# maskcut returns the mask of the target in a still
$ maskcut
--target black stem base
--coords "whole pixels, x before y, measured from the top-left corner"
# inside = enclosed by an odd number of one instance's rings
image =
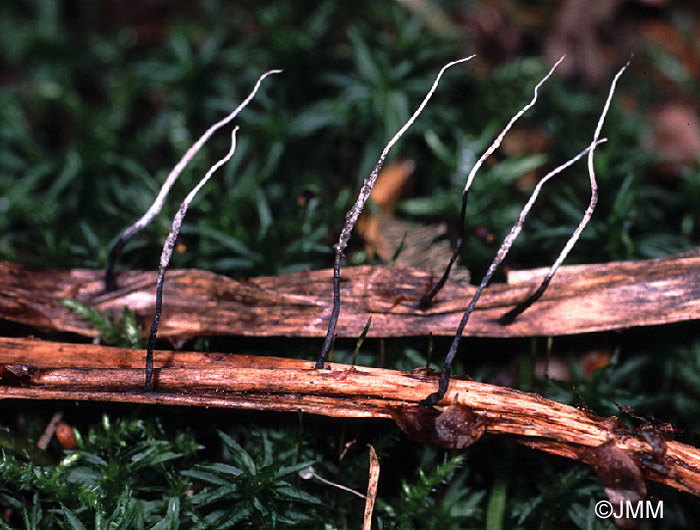
[[[119,256],[126,243],[128,242],[128,238],[120,237],[111,249],[108,258],[104,280],[104,288],[106,292],[114,292],[118,287],[114,275],[114,267]]]
[[[504,326],[512,324],[518,316],[528,309],[532,305],[544,294],[550,282],[551,278],[546,278],[534,293],[514,308],[503,315],[498,319],[498,323]]]
[[[419,309],[425,310],[432,306],[434,299],[445,284],[450,275],[451,269],[458,257],[465,238],[466,230],[466,212],[468,196],[468,190],[462,194],[462,202],[460,216],[460,228],[455,248],[441,279],[433,287],[430,292],[421,297],[419,303]]]
[[[333,283],[333,305],[327,333],[323,343],[321,352],[315,365],[315,369],[322,369],[327,361],[332,344],[339,315],[340,309],[340,268],[342,256],[342,252],[336,251],[334,264]]]

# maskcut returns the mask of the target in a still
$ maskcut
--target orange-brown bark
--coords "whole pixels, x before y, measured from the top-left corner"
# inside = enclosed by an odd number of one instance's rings
[[[602,418],[581,410],[545,399],[538,395],[470,381],[452,380],[446,396],[434,412],[419,408],[417,403],[436,388],[436,377],[380,369],[331,364],[329,369],[315,370],[312,362],[278,358],[205,353],[162,351],[156,352],[155,393],[142,393],[144,351],[80,344],[55,343],[29,339],[0,338],[0,398],[82,400],[220,407],[281,411],[302,411],[326,416],[392,418],[413,438],[448,447],[465,447],[477,441],[483,434],[508,435],[533,448],[596,465],[620,454],[640,470],[642,476],[700,496],[700,449],[666,439],[668,433],[630,429],[614,418]]]
[[[700,319],[700,257],[697,253],[653,260],[562,267],[541,299],[510,325],[500,325],[496,320],[537,288],[543,271],[511,273],[514,283],[493,285],[485,290],[465,331],[465,335],[496,337],[573,334]],[[199,270],[176,270],[168,273],[164,287],[164,310],[159,329],[159,337],[181,338],[209,335],[324,337],[331,308],[332,270],[302,272],[279,277],[236,280]],[[118,318],[124,305],[135,311],[144,329],[148,329],[153,315],[156,272],[123,272],[117,275],[118,291],[104,294],[102,283],[103,272],[98,270],[62,271],[33,268],[0,261],[0,318],[22,323],[45,330],[68,331],[94,337],[98,332],[60,303],[65,298],[78,299]],[[418,307],[418,301],[436,279],[430,273],[412,269],[395,269],[385,266],[362,266],[342,269],[342,308],[336,332],[341,337],[358,337],[371,314],[372,320],[369,337],[384,337],[432,335],[453,335],[474,291],[474,287],[448,282],[435,304],[425,312]]]

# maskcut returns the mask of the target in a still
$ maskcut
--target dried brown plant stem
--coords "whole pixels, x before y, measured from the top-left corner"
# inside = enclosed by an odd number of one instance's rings
[[[0,363],[3,367],[0,394],[3,399],[73,400],[223,408],[264,411],[306,412],[331,417],[392,418],[413,438],[446,447],[465,447],[465,442],[476,441],[480,433],[503,435],[536,449],[575,460],[588,461],[601,446],[612,444],[629,456],[645,478],[700,496],[700,449],[664,437],[664,433],[657,433],[661,443],[650,442],[648,429],[629,429],[614,418],[602,418],[585,411],[546,399],[536,394],[470,381],[454,380],[445,399],[436,405],[437,413],[416,407],[422,396],[435,387],[435,377],[382,369],[331,364],[329,370],[317,371],[312,362],[285,358],[179,351],[159,351],[155,376],[160,390],[157,394],[141,393],[143,350],[108,347],[90,344],[56,343],[32,339],[0,337]],[[438,419],[451,417],[451,429],[440,432]]]
[[[507,327],[499,324],[498,318],[538,288],[548,269],[508,272],[509,284],[491,283],[484,291],[464,334],[477,337],[511,337],[556,336],[663,325],[700,319],[700,248],[687,253],[657,259],[563,266],[557,272],[558,281],[553,282],[538,303],[537,311],[527,311]],[[206,336],[287,337],[324,338],[327,331],[327,317],[332,305],[327,292],[334,270],[305,271],[273,277],[256,277],[241,281],[204,270],[169,270],[163,296],[168,299],[167,310],[160,322],[158,337],[176,341]],[[104,271],[89,269],[60,270],[31,267],[0,260],[0,318],[45,332],[66,332],[88,337],[98,336],[100,332],[61,302],[71,297],[117,319],[127,305],[134,313],[139,323],[148,327],[153,316],[153,288],[159,271],[123,271],[121,290],[105,294],[102,287]],[[438,301],[425,312],[416,307],[433,273],[415,269],[399,269],[383,265],[364,265],[343,269],[343,320],[335,331],[339,337],[358,338],[370,313],[373,318],[368,337],[452,337],[476,287],[448,281]]]
[[[145,381],[144,392],[153,392],[152,378],[153,372],[153,355],[157,334],[158,326],[162,311],[163,287],[165,276],[177,238],[180,232],[182,224],[188,208],[198,192],[221,166],[228,162],[235,152],[236,146],[236,133],[240,127],[236,126],[231,133],[231,145],[228,153],[210,168],[205,175],[186,197],[183,201],[173,220],[171,229],[164,243],[159,266],[159,272],[156,285],[156,292],[155,311],[149,335],[146,358]]]
[[[236,109],[227,116],[210,127],[202,135],[186,152],[169,174],[152,204],[143,216],[123,232],[110,251],[104,278],[106,292],[114,291],[117,287],[114,275],[114,266],[124,246],[161,211],[166,198],[174,183],[187,165],[215,132],[229,123],[247,106],[257,93],[263,80],[270,75],[281,73],[283,70],[270,70],[259,77],[251,92]]]
[[[380,472],[380,466],[378,457],[375,450],[372,445],[368,444],[370,456],[370,468],[363,522],[363,530],[371,530],[372,526],[372,516],[377,496],[378,483]]]
[[[442,67],[429,91],[417,109],[407,121],[388,143],[382,152],[379,159],[369,177],[365,179],[356,202],[347,213],[345,223],[341,232],[338,243],[334,247],[335,253],[333,283],[333,306],[328,326],[328,330],[322,346],[321,352],[316,363],[316,368],[322,368],[327,360],[331,347],[340,311],[341,300],[340,289],[340,267],[344,251],[351,237],[351,233],[364,206],[369,197],[380,170],[388,153],[393,146],[416,120],[427,104],[436,90],[440,80],[445,71],[452,66],[470,60],[474,56],[470,56],[449,63]]]

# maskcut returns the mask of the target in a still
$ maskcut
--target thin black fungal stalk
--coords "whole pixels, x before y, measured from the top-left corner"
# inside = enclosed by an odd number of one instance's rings
[[[159,266],[159,273],[156,286],[156,299],[154,316],[150,331],[147,347],[145,379],[144,392],[153,392],[152,378],[153,372],[153,354],[156,340],[157,330],[162,310],[162,295],[164,279],[181,226],[189,206],[198,192],[218,169],[232,158],[236,148],[236,133],[240,127],[236,126],[231,133],[231,146],[228,153],[208,170],[205,175],[186,197],[174,217],[170,231],[164,243]]]
[[[432,288],[430,292],[420,297],[419,304],[420,309],[425,310],[431,306],[435,297],[444,286],[450,274],[452,268],[458,257],[466,235],[466,212],[469,190],[465,190],[462,195],[462,199],[460,215],[460,223],[458,235],[454,251],[444,271],[443,275],[437,283]]]
[[[465,238],[466,232],[466,209],[469,190],[477,172],[483,164],[500,146],[506,134],[510,131],[517,120],[536,104],[538,97],[538,92],[540,88],[551,76],[560,63],[564,60],[565,56],[562,56],[552,67],[548,73],[540,80],[534,88],[534,94],[532,100],[523,107],[519,112],[515,114],[501,132],[492,143],[475,164],[468,175],[464,190],[462,196],[462,203],[460,215],[460,225],[459,232],[455,248],[441,279],[433,287],[430,292],[422,296],[419,303],[420,309],[426,309],[431,306],[435,297],[444,286],[450,274],[453,265],[457,259]]]
[[[378,161],[369,177],[365,179],[356,202],[347,213],[345,223],[341,232],[338,243],[334,245],[335,253],[333,281],[333,306],[326,336],[318,359],[315,366],[317,369],[323,368],[328,356],[335,332],[340,309],[340,268],[344,250],[347,246],[351,233],[376,181],[379,172],[389,151],[415,121],[427,104],[436,90],[440,80],[445,71],[452,66],[470,60],[474,55],[448,63],[442,67],[429,91],[418,108],[403,126],[388,143],[382,152]]]
[[[215,132],[229,123],[247,106],[257,93],[263,80],[270,75],[281,73],[282,70],[275,69],[267,72],[260,76],[250,93],[236,109],[227,116],[207,129],[197,141],[190,147],[167,177],[154,201],[145,214],[137,221],[125,230],[110,250],[105,275],[105,290],[109,292],[115,290],[117,286],[114,277],[114,267],[120,253],[128,241],[147,225],[162,209],[165,200],[172,186],[186,166]]]
[[[583,230],[590,220],[597,204],[598,198],[598,187],[593,164],[594,147],[588,153],[588,168],[591,190],[591,199],[582,219],[570,238],[565,245],[560,254],[535,292],[511,310],[499,318],[499,324],[506,325],[512,323],[515,319],[540,298],[548,287],[555,274],[579,238]],[[616,74],[611,84],[610,89],[593,137],[592,146],[597,142],[612,100],[618,80],[630,63],[631,58]]]
[[[490,281],[497,268],[503,261],[522,229],[523,223],[535,202],[544,184],[553,177],[575,163],[605,140],[597,140],[578,154],[543,177],[535,187],[529,199],[521,211],[519,218],[503,241],[495,257],[474,294],[461,320],[452,343],[445,359],[439,381],[438,390],[421,401],[420,406],[431,407],[445,395],[448,387],[452,364],[457,353],[463,331],[483,291]]]

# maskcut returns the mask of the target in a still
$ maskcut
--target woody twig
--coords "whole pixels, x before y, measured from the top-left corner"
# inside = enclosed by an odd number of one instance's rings
[[[483,434],[504,435],[534,449],[613,469],[628,468],[634,488],[642,492],[645,478],[700,496],[700,449],[673,440],[673,429],[642,428],[635,429],[624,426],[617,418],[605,418],[525,392],[471,381],[453,380],[444,398],[431,410],[417,407],[418,402],[436,385],[436,377],[376,368],[356,367],[329,363],[325,371],[316,370],[313,363],[294,359],[212,353],[158,351],[154,373],[159,393],[142,393],[142,365],[143,351],[86,344],[44,342],[36,339],[0,338],[0,397],[4,399],[75,400],[228,408],[263,411],[304,412],[331,417],[392,418],[412,439],[444,447],[464,448],[478,441]],[[622,465],[611,467],[611,461]]]

